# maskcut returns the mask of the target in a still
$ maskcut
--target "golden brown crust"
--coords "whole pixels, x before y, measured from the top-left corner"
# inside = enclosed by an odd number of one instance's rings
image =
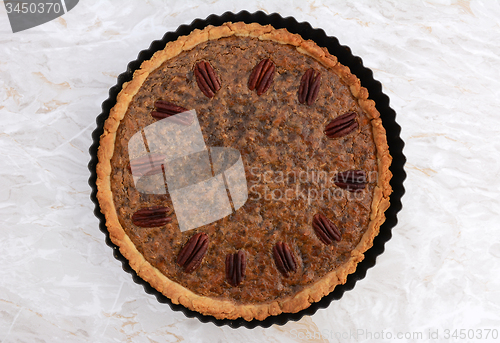
[[[167,44],[164,50],[156,52],[150,60],[143,62],[140,69],[134,72],[133,79],[129,82],[124,84],[122,90],[117,97],[117,101],[104,125],[104,132],[101,137],[98,153],[98,163],[96,167],[98,192],[97,196],[111,239],[139,276],[160,292],[170,298],[173,303],[182,305],[192,310],[221,319],[235,319],[241,317],[247,320],[262,320],[271,315],[277,315],[283,312],[297,312],[309,306],[331,292],[337,285],[345,283],[348,275],[354,272],[358,263],[364,259],[364,253],[372,246],[373,241],[385,219],[384,212],[389,206],[389,197],[392,191],[389,183],[391,176],[389,169],[391,161],[384,129],[374,102],[368,99],[368,91],[362,87],[358,78],[350,72],[349,68],[338,63],[336,57],[329,54],[326,49],[318,47],[315,42],[303,40],[299,35],[290,33],[284,29],[275,29],[269,25],[265,26],[255,23],[249,24],[239,23],[226,23],[219,27],[209,26],[201,30],[195,30],[190,34]],[[236,304],[229,300],[215,299],[198,295],[169,279],[147,261],[125,233],[119,222],[113,200],[110,181],[111,169],[111,159],[113,155],[117,129],[127,110],[130,102],[150,73],[160,66],[163,62],[208,40],[215,40],[233,35],[255,37],[264,40],[269,40],[284,44],[295,46],[298,51],[313,58],[339,75],[342,81],[348,86],[361,107],[372,120],[373,136],[377,147],[378,177],[371,208],[370,223],[366,232],[346,263],[307,288],[283,301],[275,301],[261,304],[245,305]]]

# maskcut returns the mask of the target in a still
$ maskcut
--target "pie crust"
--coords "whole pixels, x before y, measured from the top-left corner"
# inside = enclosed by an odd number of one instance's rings
[[[115,104],[104,124],[104,132],[101,137],[98,151],[97,178],[97,198],[105,218],[111,241],[119,247],[120,251],[140,277],[171,300],[175,304],[181,304],[191,310],[220,319],[236,319],[241,317],[248,321],[255,319],[262,320],[270,316],[282,313],[294,313],[306,308],[334,290],[336,286],[345,283],[348,275],[354,272],[358,263],[363,260],[364,254],[372,245],[385,218],[384,212],[389,206],[389,197],[392,191],[389,183],[392,175],[389,169],[392,159],[389,153],[385,130],[374,102],[368,98],[368,90],[361,86],[360,80],[350,72],[349,68],[338,63],[337,58],[329,53],[326,48],[321,48],[314,42],[303,38],[284,29],[276,29],[269,25],[265,26],[255,23],[250,24],[229,22],[219,26],[208,26],[201,30],[196,29],[191,33],[167,44],[164,49],[155,53],[151,59],[143,62],[140,68],[134,72],[132,80],[124,84]],[[293,294],[260,302],[241,302],[228,298],[199,294],[166,276],[141,253],[133,242],[120,222],[112,189],[113,168],[112,163],[118,131],[131,103],[149,76],[166,62],[175,58],[184,52],[188,53],[200,44],[217,41],[230,37],[246,37],[264,42],[269,41],[293,47],[301,54],[313,59],[331,72],[337,75],[341,83],[346,86],[371,125],[372,135],[375,147],[376,179],[373,184],[367,226],[358,243],[345,260],[337,267]],[[204,96],[200,91],[200,98]]]

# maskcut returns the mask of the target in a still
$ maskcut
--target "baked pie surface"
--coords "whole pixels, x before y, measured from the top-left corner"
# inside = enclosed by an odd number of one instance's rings
[[[379,113],[356,77],[324,49],[285,30],[257,24],[227,23],[218,27],[209,26],[169,43],[136,71],[131,81],[125,84],[105,124],[98,152],[97,178],[98,198],[111,239],[139,276],[173,301],[192,310],[221,319],[262,319],[285,312],[298,312],[331,292],[337,285],[345,283],[348,274],[353,273],[378,232],[389,204],[391,159]],[[161,111],[159,101],[195,110],[206,145],[210,147],[229,147],[240,151],[247,182],[248,198],[243,206],[224,218],[181,233],[170,194],[149,194],[138,191],[130,169],[128,145],[132,136],[159,120],[152,113]],[[133,214],[145,209],[150,213],[161,207],[169,209],[160,225],[138,226]],[[253,91],[251,85],[259,65],[263,66]],[[313,80],[320,73],[318,93],[314,94]],[[265,81],[265,62],[274,68]],[[361,186],[350,179],[351,174],[361,179]],[[209,69],[198,70],[200,62],[209,64]],[[221,85],[215,90],[216,83],[211,71]],[[179,262],[183,250],[186,262]],[[311,82],[306,83],[308,69]],[[305,83],[311,88],[304,92]]]

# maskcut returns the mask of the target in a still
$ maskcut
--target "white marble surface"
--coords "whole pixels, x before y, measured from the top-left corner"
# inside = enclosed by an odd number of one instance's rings
[[[224,0],[202,1],[109,1],[81,0],[75,9],[52,22],[15,34],[10,31],[4,6],[0,5],[0,252],[0,342],[281,342],[302,341],[337,342],[392,341],[426,341],[430,330],[435,341],[471,341],[467,339],[446,339],[447,330],[472,329],[477,341],[496,341],[492,330],[486,340],[487,329],[500,330],[500,159],[500,5],[497,1],[453,0],[405,1],[242,1]],[[326,309],[287,325],[249,330],[203,324],[157,302],[126,274],[104,241],[89,196],[88,150],[100,106],[119,75],[150,42],[194,19],[241,9],[277,12],[320,27],[351,48],[375,73],[398,116],[407,158],[404,206],[385,252],[356,287]]]

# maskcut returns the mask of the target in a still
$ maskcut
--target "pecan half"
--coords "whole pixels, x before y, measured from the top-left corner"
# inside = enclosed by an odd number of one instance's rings
[[[238,286],[243,279],[245,275],[246,261],[246,257],[244,251],[240,250],[238,253],[226,255],[226,278],[229,284],[233,286]]]
[[[273,248],[273,256],[277,267],[280,272],[286,277],[288,277],[290,273],[294,272],[297,268],[297,264],[293,253],[285,242],[277,242]]]
[[[198,86],[205,96],[212,98],[215,94],[221,87],[221,83],[213,68],[208,61],[199,61],[195,66],[194,73]]]
[[[208,246],[208,237],[206,233],[200,232],[191,237],[187,243],[184,246],[179,253],[177,260],[177,264],[184,268],[185,273],[190,273],[199,267],[207,250]]]
[[[189,113],[182,113],[189,110],[185,108],[166,101],[159,100],[155,102],[156,111],[152,111],[151,114],[155,119],[163,119],[168,117],[175,116],[174,121],[180,124],[185,125],[190,125],[193,121],[193,116]]]
[[[324,131],[325,135],[329,138],[337,138],[348,134],[358,128],[358,123],[356,120],[357,113],[353,112],[348,112],[334,119],[326,126]]]
[[[298,98],[299,102],[303,104],[305,103],[309,106],[313,104],[317,97],[319,93],[321,78],[321,73],[314,70],[315,69],[309,68],[304,74],[301,79],[301,80],[298,92]]]
[[[340,172],[336,174],[334,183],[339,187],[347,190],[352,192],[359,191],[365,188],[367,182],[366,175],[365,171],[359,170],[350,170],[348,171]]]
[[[256,89],[259,96],[266,92],[269,88],[273,81],[275,69],[274,63],[269,59],[263,59],[260,63],[255,66],[250,75],[249,80],[248,86],[250,90]]]
[[[148,155],[137,158],[130,161],[128,167],[129,171],[133,173],[134,176],[147,176],[154,175],[162,173],[162,166],[167,156],[163,154],[148,154]]]
[[[341,239],[341,234],[339,230],[334,223],[322,214],[318,212],[313,218],[312,225],[315,232],[318,237],[323,243],[327,245],[332,244],[333,240],[340,241]]]
[[[165,225],[171,221],[171,217],[168,216],[169,208],[160,206],[154,206],[140,209],[133,214],[131,219],[134,225],[141,227],[156,227]]]

